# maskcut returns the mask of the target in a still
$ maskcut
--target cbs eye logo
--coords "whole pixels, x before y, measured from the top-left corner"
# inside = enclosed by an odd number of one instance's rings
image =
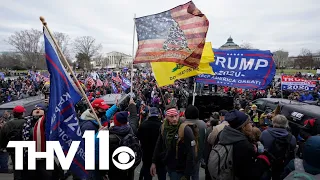
[[[112,157],[113,164],[119,169],[124,170],[130,169],[134,164],[135,162],[135,155],[134,151],[130,148],[128,147],[122,146],[118,148],[113,152]]]

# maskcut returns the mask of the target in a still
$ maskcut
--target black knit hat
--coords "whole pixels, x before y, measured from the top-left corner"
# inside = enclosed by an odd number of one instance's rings
[[[239,129],[245,125],[247,121],[251,121],[250,120],[249,116],[244,113],[237,110],[233,110],[229,112],[225,115],[225,120],[229,123],[230,127],[234,128],[235,129]]]
[[[199,112],[198,108],[192,105],[190,105],[186,108],[185,113],[185,118],[188,119],[198,119],[199,117]]]

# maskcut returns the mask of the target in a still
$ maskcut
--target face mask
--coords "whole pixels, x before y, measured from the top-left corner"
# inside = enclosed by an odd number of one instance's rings
[[[104,116],[106,113],[107,112],[98,112],[97,116],[100,118]]]

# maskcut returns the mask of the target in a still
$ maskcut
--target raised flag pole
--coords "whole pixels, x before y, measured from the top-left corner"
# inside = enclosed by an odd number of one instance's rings
[[[132,56],[131,71],[131,88],[130,90],[131,94],[131,98],[133,95],[133,74],[134,76],[133,69],[134,54],[134,50],[135,34],[135,27],[136,29],[135,24],[135,22],[136,14],[134,14],[134,19],[133,17],[134,22],[133,33],[133,37],[132,44],[133,42],[132,47]]]
[[[92,106],[81,85],[80,84],[73,71],[66,59],[62,52],[62,51],[55,39],[51,32],[47,26],[47,22],[45,21],[44,17],[40,16],[40,20],[42,23],[44,27],[48,32],[54,43],[56,47],[56,48],[61,56],[63,61],[64,61],[67,66],[67,68],[70,72],[76,84],[79,88],[82,95],[85,99],[89,106],[93,114],[99,125],[99,127],[102,127],[101,123]]]
[[[196,89],[196,80],[193,81],[195,81],[194,84],[193,97],[192,101],[192,105],[196,104],[195,103]]]

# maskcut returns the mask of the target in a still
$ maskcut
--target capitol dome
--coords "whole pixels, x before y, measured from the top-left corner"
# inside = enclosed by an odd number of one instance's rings
[[[227,42],[218,49],[240,49],[240,46],[234,43],[232,37],[230,36],[227,40]]]

